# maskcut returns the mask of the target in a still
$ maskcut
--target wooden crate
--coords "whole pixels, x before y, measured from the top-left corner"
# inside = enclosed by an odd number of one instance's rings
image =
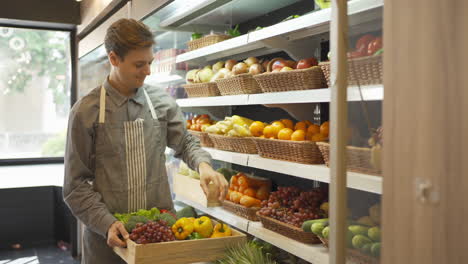
[[[210,190],[207,197],[204,193],[200,185],[200,181],[196,179],[187,176],[176,174],[173,178],[173,189],[177,197],[181,197],[200,204],[206,207],[214,207],[222,205],[217,198],[215,194],[215,191],[212,184],[208,185]]]
[[[114,247],[113,251],[129,264],[180,264],[200,262],[213,261],[220,259],[224,257],[226,249],[231,246],[246,242],[246,235],[232,228],[232,236],[220,238],[211,238],[196,240],[185,240],[169,242],[143,244],[137,244],[131,240],[127,240],[127,248]],[[215,225],[216,221],[212,220]]]

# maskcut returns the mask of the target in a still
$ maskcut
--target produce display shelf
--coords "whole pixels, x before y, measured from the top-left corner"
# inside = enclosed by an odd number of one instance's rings
[[[269,104],[283,104],[306,103],[312,103],[331,102],[331,90],[327,88],[323,89],[319,89],[298,91],[292,91],[271,93],[249,94],[227,96],[205,97],[195,98],[177,99],[176,102],[181,107],[193,107],[216,106],[246,105]],[[367,101],[383,100],[383,85],[369,85],[361,87],[363,99]],[[361,98],[358,87],[354,86],[348,89],[348,101],[360,101]]]
[[[182,203],[183,204],[189,205],[200,211],[222,220],[230,225],[250,234],[276,246],[292,254],[315,264],[325,264],[329,263],[329,257],[327,249],[322,244],[314,245],[310,245],[299,242],[267,229],[262,226],[261,222],[254,222],[238,216],[220,207],[212,207],[208,208],[204,206],[184,198],[176,197],[176,204]]]
[[[331,16],[331,9],[328,8],[305,15],[298,18],[283,22],[234,38],[199,49],[182,54],[177,56],[176,62],[190,62],[199,64],[217,59],[263,49],[275,49],[269,43],[276,40],[292,42],[298,39],[317,35],[329,31]],[[348,13],[351,15],[360,14],[353,19],[353,23],[364,23],[381,18],[381,10],[377,9],[383,6],[383,0],[356,0],[348,2]]]
[[[212,155],[213,159],[239,164],[245,166],[281,173],[321,182],[330,183],[330,169],[324,165],[311,165],[271,159],[263,158],[258,155],[250,154],[244,154],[225,151],[209,148],[203,148],[206,150]],[[382,177],[374,176],[360,173],[348,172],[347,181],[348,187],[351,188],[364,191],[378,194],[382,194]],[[245,165],[240,163],[232,162],[239,154],[242,158],[244,162],[245,158]]]
[[[249,154],[247,154],[232,152],[220,150],[217,149],[204,147],[204,149],[210,153],[213,159],[223,161],[240,165],[244,166],[248,166],[248,162]]]
[[[185,198],[184,197],[176,196],[176,201],[178,201],[191,206],[196,209],[212,216],[216,218],[220,219],[229,225],[234,227],[244,232],[248,232],[249,220],[242,217],[236,215],[230,212],[225,210],[221,206],[215,207],[207,207],[198,203]]]
[[[328,249],[321,244],[305,244],[284,236],[278,233],[272,231],[263,227],[261,222],[250,222],[249,224],[248,233],[290,253],[307,261],[316,264],[329,264],[329,256]]]

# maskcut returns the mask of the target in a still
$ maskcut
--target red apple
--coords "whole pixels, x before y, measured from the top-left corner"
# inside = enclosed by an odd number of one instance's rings
[[[281,70],[283,67],[288,66],[289,66],[287,62],[285,60],[281,59],[274,61],[272,65],[272,71],[277,70],[275,69]]]
[[[303,59],[299,61],[296,68],[299,69],[304,69],[309,68],[313,66],[317,66],[318,65],[318,61],[313,57],[305,59]]]

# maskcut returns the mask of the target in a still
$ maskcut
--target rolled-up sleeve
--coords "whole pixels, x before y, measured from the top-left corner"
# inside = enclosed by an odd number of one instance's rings
[[[93,147],[93,131],[92,126],[86,125],[83,119],[84,114],[80,114],[74,107],[70,114],[68,126],[66,148],[64,161],[65,169],[63,192],[64,201],[69,207],[74,215],[88,227],[93,231],[105,237],[110,226],[116,219],[109,211],[106,206],[102,201],[101,195],[93,189],[92,182],[94,178],[94,173],[91,164],[92,160],[91,156]]]
[[[199,139],[189,133],[186,128],[186,124],[179,106],[178,106],[174,100],[171,100],[167,115],[168,117],[168,126],[167,141],[169,147],[175,150],[175,157],[180,158],[192,169],[198,171],[199,163],[205,162],[211,165],[211,155],[206,151],[201,148]]]

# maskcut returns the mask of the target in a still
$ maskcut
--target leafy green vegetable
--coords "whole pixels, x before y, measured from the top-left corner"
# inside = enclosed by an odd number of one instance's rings
[[[115,213],[114,215],[117,219],[125,224],[128,223],[133,216],[141,216],[145,217],[145,219],[153,221],[155,221],[159,219],[160,212],[159,209],[154,207],[153,209],[147,210],[141,209],[136,212],[129,213],[125,214]]]
[[[234,247],[230,247],[225,254],[224,258],[217,261],[214,263],[221,264],[249,264],[253,263],[270,264],[276,264],[277,262],[272,259],[269,255],[264,253],[261,248],[259,248],[251,242],[246,242],[248,243],[238,245]]]
[[[198,33],[196,32],[191,35],[192,36],[192,40],[198,39],[202,37],[204,35],[202,33]]]
[[[239,28],[239,24],[237,24],[234,29],[230,29],[228,30],[228,34],[233,37],[236,37],[241,35],[241,32],[237,29]]]

